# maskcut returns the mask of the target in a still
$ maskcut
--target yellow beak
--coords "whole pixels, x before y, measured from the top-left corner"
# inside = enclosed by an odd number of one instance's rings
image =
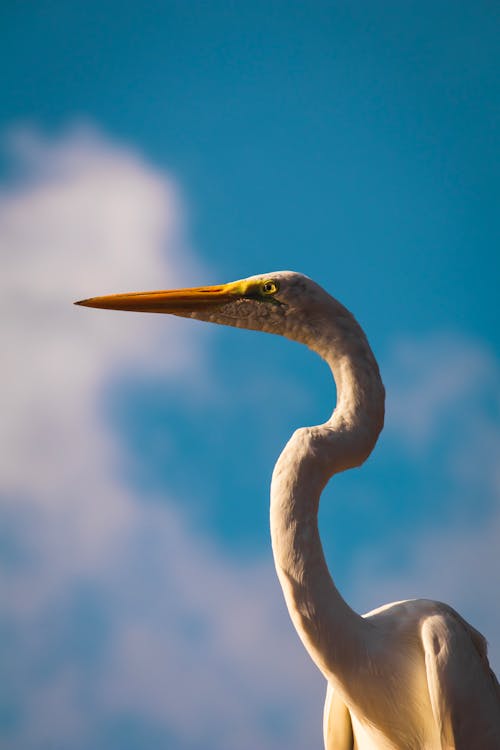
[[[180,315],[217,306],[232,301],[243,296],[244,292],[242,282],[233,282],[223,285],[191,288],[118,294],[90,298],[75,302],[75,304],[89,307],[140,312],[176,314]]]

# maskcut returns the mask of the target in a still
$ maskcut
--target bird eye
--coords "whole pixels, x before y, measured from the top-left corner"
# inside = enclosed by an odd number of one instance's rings
[[[275,294],[278,290],[278,284],[276,281],[272,280],[267,280],[269,281],[264,282],[261,287],[262,293],[266,295],[270,295]]]

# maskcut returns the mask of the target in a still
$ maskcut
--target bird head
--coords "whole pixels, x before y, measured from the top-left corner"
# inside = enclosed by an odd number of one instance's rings
[[[220,285],[156,291],[116,294],[86,299],[75,303],[82,306],[118,310],[169,314],[232,326],[275,333],[308,343],[307,329],[313,329],[315,319],[334,301],[323,289],[309,278],[299,273],[288,270],[254,276]]]

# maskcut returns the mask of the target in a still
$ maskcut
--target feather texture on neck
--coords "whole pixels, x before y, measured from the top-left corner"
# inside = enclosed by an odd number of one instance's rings
[[[382,428],[384,416],[384,389],[377,364],[363,331],[352,315],[337,301],[331,298],[331,304],[298,335],[292,329],[285,334],[309,346],[329,364],[337,387],[337,404],[330,419],[322,425],[298,429],[286,445],[275,466],[271,488],[271,536],[276,567],[291,619],[310,656],[328,680],[335,683],[342,692],[348,691],[347,681],[355,674],[357,666],[366,663],[367,631],[373,627],[349,607],[336,588],[326,565],[318,530],[318,511],[321,492],[334,474],[359,465],[370,455]]]

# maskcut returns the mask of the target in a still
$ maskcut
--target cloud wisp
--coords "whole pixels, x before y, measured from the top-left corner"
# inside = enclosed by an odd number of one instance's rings
[[[498,624],[500,620],[500,603],[497,595],[500,569],[500,476],[498,465],[500,446],[500,364],[484,344],[455,334],[433,334],[419,340],[408,339],[396,345],[388,367],[388,404],[385,440],[397,442],[399,454],[423,476],[427,472],[430,479],[425,486],[434,494],[426,502],[427,521],[425,527],[402,532],[382,545],[370,547],[357,563],[354,577],[355,599],[373,607],[385,601],[422,597],[446,601],[457,609],[490,639],[490,659],[495,669],[500,672],[500,643],[498,639]],[[390,560],[402,546],[405,551],[405,562],[398,570]],[[408,498],[401,497],[400,502],[423,502],[410,492]],[[433,491],[432,478],[439,487]]]

